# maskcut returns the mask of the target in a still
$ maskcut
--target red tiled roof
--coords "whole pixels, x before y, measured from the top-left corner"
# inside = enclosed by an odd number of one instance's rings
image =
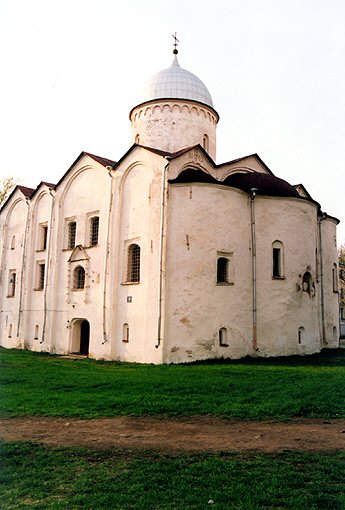
[[[97,162],[105,166],[114,166],[114,165],[116,162],[112,160],[95,155],[87,152],[84,152],[84,154],[90,157],[96,161]]]
[[[34,190],[35,189],[27,187],[20,185],[19,185],[13,190],[18,189],[27,197],[31,197],[32,193],[33,195]]]

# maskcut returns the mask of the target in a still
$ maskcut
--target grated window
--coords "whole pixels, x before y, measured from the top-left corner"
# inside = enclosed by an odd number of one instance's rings
[[[223,257],[219,257],[217,260],[217,283],[229,283],[229,261],[227,258]]]
[[[13,297],[15,296],[16,286],[16,272],[14,271],[10,271],[9,276],[8,295],[8,297]]]
[[[99,218],[97,215],[96,217],[92,217],[90,221],[90,246],[94,246],[98,244],[99,230]]]
[[[73,221],[68,224],[68,234],[67,247],[69,248],[73,248],[75,247],[76,235],[76,222]]]
[[[140,247],[136,244],[131,244],[128,249],[128,254],[127,277],[127,282],[140,282]]]
[[[74,280],[73,285],[74,289],[84,289],[85,285],[85,271],[83,267],[82,266],[78,266],[74,271]]]
[[[37,286],[37,290],[43,290],[44,286],[45,270],[45,264],[39,264],[38,267],[38,273]]]

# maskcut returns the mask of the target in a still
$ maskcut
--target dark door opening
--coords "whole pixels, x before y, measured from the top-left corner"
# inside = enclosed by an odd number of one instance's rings
[[[80,329],[80,354],[87,355],[89,354],[89,345],[90,327],[89,323],[86,319],[81,322]]]

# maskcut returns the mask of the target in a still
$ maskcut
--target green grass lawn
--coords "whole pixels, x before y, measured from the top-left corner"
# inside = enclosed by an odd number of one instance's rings
[[[0,483],[1,487],[0,508],[8,510],[28,508],[32,509],[177,510],[210,508],[220,510],[345,510],[344,485],[345,452],[316,453],[287,451],[274,454],[238,453],[225,452],[216,454],[163,454],[147,451],[105,450],[53,447],[24,442],[1,444]],[[46,354],[0,349],[0,413],[2,417],[33,415],[58,416],[85,418],[124,415],[188,416],[210,414],[230,418],[283,420],[296,417],[344,418],[345,350],[327,351],[314,356],[268,359],[251,359],[165,366],[142,365],[88,360],[72,360]]]
[[[96,361],[87,359],[73,360],[51,355],[17,350],[8,350],[0,348],[0,415],[4,417],[34,415],[92,418],[104,416],[133,415],[187,416],[208,414],[231,418],[255,420],[270,419],[284,420],[293,417],[345,418],[345,349],[327,350],[318,355],[299,357],[268,359],[251,359],[177,365],[163,365],[159,366]]]
[[[71,448],[55,448],[27,443],[8,443],[3,445],[0,476],[1,489],[0,504],[2,509],[87,509],[122,510],[126,509],[145,510],[161,509],[172,510],[201,509],[211,508],[215,510],[257,510],[261,509],[302,510],[343,510],[345,505],[344,494],[345,489],[344,478],[345,453],[328,454],[296,452],[285,452],[277,454],[238,454],[234,453],[166,455],[150,452],[133,452],[113,450],[100,451]]]

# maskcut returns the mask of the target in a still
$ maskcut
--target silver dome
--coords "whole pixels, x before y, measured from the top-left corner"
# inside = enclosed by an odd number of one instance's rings
[[[158,99],[164,99],[168,98],[194,100],[212,107],[213,109],[213,104],[211,96],[207,88],[199,78],[190,72],[180,67],[176,55],[175,56],[171,66],[153,75],[146,84],[141,95],[141,103]]]

